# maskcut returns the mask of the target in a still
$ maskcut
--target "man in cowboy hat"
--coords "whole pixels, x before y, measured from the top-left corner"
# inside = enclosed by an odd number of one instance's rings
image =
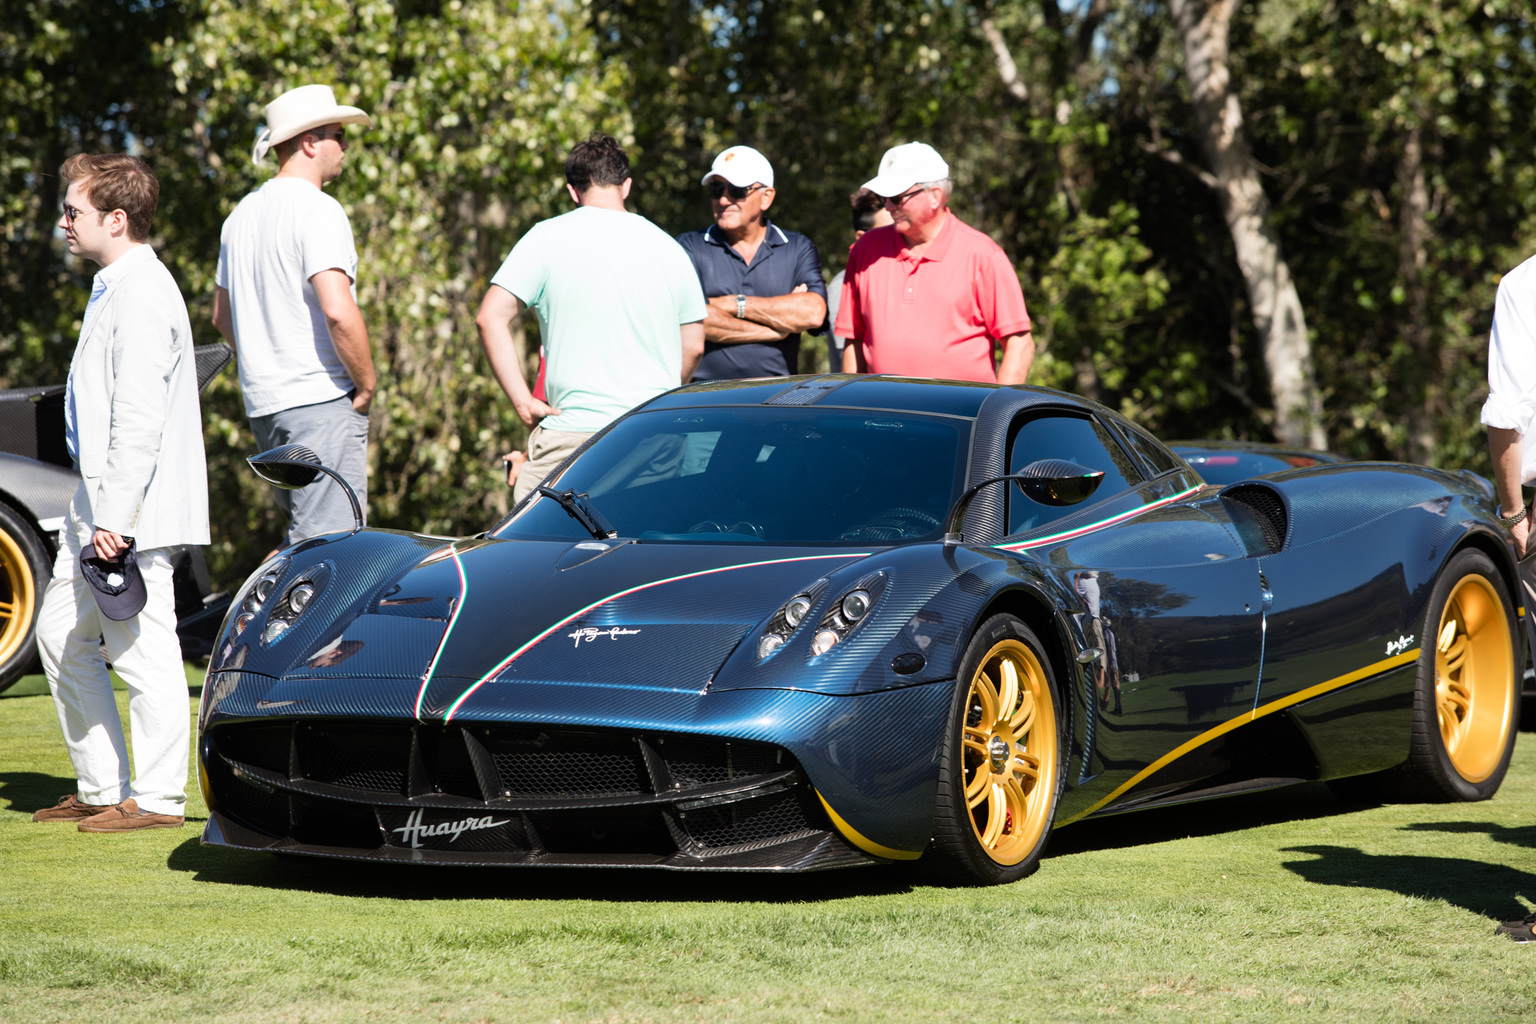
[[[377,382],[365,326],[356,302],[357,257],[351,226],[341,205],[321,189],[341,173],[347,147],[344,125],[373,125],[368,115],[356,107],[338,105],[331,86],[309,85],[287,91],[265,107],[266,124],[259,133],[251,156],[258,165],[271,148],[280,164],[276,176],[244,198],[223,225],[216,280],[213,322],[236,351],[245,407],[260,451],[288,443],[303,443],[348,481],[366,508],[368,413]],[[338,487],[321,485],[297,491],[275,491],[279,503],[290,515],[284,546],[324,533],[351,529],[354,521],[350,503]]]

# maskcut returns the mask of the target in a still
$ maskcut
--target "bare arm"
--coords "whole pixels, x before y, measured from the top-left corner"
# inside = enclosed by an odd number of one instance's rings
[[[1025,384],[1036,352],[1031,331],[1025,331],[1002,339],[1003,358],[998,370],[998,383],[1006,385]]]
[[[747,296],[745,304],[745,318],[735,317],[736,299],[735,295],[711,297],[706,329],[708,340],[720,343],[781,340],[790,334],[819,328],[826,319],[826,304],[824,299],[801,283],[789,294],[778,296]]]
[[[787,332],[780,332],[768,327],[734,316],[735,296],[722,296],[709,300],[706,309],[706,317],[702,324],[705,337],[708,341],[723,344],[733,344],[755,342],[775,342],[783,340]]]
[[[225,288],[216,285],[212,317],[214,325],[231,348],[235,348],[235,337],[233,327],[232,310],[229,293]]]
[[[867,372],[866,365],[862,350],[862,344],[859,339],[849,338],[845,342],[841,372],[849,374],[854,374]]]
[[[809,291],[806,285],[800,284],[789,294],[778,296],[749,296],[746,300],[745,319],[788,334],[812,330],[820,327],[826,319],[826,303],[820,294]],[[734,297],[730,298],[734,310]]]
[[[352,402],[353,408],[361,413],[367,414],[376,390],[376,374],[363,318],[351,294],[351,280],[343,270],[329,269],[316,274],[310,279],[327,322],[333,345],[356,389]]]
[[[1523,438],[1519,431],[1507,428],[1490,427],[1488,431],[1490,454],[1493,460],[1495,492],[1498,502],[1498,515],[1511,515],[1524,505],[1521,476]],[[1528,513],[1526,518],[1513,526],[1510,530],[1518,555],[1524,557],[1532,524],[1532,516]]]
[[[492,285],[488,290],[477,313],[476,324],[482,344],[495,376],[525,426],[532,428],[545,417],[559,414],[560,410],[534,398],[524,378],[525,353],[521,343],[521,331],[515,337],[510,326],[527,309],[521,300],[499,285]]]
[[[706,333],[705,322],[696,322],[680,325],[680,331],[682,350],[681,384],[689,383],[704,352]]]

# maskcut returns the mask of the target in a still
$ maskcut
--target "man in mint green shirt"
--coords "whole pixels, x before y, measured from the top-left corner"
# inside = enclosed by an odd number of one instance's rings
[[[670,236],[641,216],[624,210],[632,183],[628,157],[611,136],[597,134],[573,148],[565,163],[567,189],[578,209],[537,224],[520,239],[494,277],[475,319],[491,368],[530,433],[528,461],[517,475],[513,499],[518,502],[587,438],[630,409],[690,379],[703,351],[706,307],[699,280],[686,253]],[[523,376],[524,356],[509,327],[530,306],[538,315],[546,362],[546,402],[533,397]]]

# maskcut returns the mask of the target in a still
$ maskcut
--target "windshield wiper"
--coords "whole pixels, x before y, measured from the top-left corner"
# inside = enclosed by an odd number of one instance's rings
[[[586,493],[576,494],[573,489],[561,491],[541,485],[536,488],[537,493],[553,499],[597,539],[609,539],[617,537],[617,532],[611,525],[590,503]]]

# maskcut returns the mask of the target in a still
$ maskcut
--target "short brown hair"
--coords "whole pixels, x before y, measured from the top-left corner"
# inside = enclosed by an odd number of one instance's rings
[[[122,209],[128,218],[128,237],[134,242],[143,242],[148,238],[158,201],[158,182],[151,168],[142,160],[125,154],[78,154],[69,158],[61,167],[60,176],[66,187],[76,181],[97,210],[108,212]]]
[[[579,193],[584,193],[594,186],[619,187],[630,177],[630,163],[626,153],[612,136],[595,131],[587,140],[576,145],[565,160],[565,173],[567,181]]]
[[[852,208],[853,226],[856,231],[867,231],[873,229],[875,215],[884,209],[884,198],[866,188],[861,188],[849,197]]]

